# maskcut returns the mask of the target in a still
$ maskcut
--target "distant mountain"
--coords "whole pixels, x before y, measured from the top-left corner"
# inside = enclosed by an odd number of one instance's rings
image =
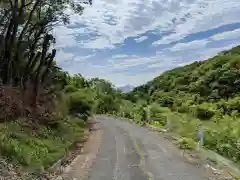
[[[118,87],[116,88],[119,90],[120,90],[125,93],[131,92],[135,87],[130,85],[124,85],[126,86]]]

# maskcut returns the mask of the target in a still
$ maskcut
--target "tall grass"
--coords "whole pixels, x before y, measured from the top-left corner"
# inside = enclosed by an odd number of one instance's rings
[[[170,131],[180,135],[181,136],[196,141],[196,131],[199,124],[202,124],[204,129],[204,147],[208,149],[212,150],[240,164],[240,118],[227,116],[224,116],[219,119],[216,115],[211,121],[201,121],[191,115],[168,111],[169,112],[162,113],[162,116],[165,116],[169,122],[169,127]]]

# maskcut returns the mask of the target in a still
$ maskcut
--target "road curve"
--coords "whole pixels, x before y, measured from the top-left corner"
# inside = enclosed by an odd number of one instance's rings
[[[204,170],[201,168],[189,163],[175,151],[171,143],[164,139],[156,135],[151,131],[147,129],[116,118],[97,116],[96,121],[100,123],[100,126],[103,131],[103,138],[96,158],[90,170],[86,180],[208,180]]]

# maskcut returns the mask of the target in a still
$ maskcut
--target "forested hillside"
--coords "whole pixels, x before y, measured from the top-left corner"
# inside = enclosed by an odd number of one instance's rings
[[[191,109],[190,106],[196,105],[200,109],[205,109],[206,113],[202,115],[199,113],[199,118],[207,119],[212,117],[216,112],[213,110],[221,110],[223,114],[231,115],[232,112],[240,113],[239,101],[240,85],[240,47],[236,47],[231,50],[225,51],[219,55],[205,61],[195,62],[187,66],[181,67],[165,72],[151,81],[146,85],[141,86],[135,89],[131,96],[136,97],[142,97],[151,102],[156,102],[162,106],[167,106],[174,110],[187,111]],[[210,104],[204,106],[205,102]]]
[[[131,117],[138,121],[142,121],[146,120],[146,110],[150,108],[150,120],[159,125],[166,125],[167,119],[171,124],[171,131],[175,132],[187,138],[190,142],[195,139],[196,128],[199,124],[203,124],[205,129],[205,141],[204,146],[217,152],[235,161],[240,162],[240,102],[240,45],[230,50],[221,52],[216,56],[204,61],[195,62],[186,66],[173,69],[163,73],[146,84],[136,88],[130,93],[127,96],[129,106],[125,108],[125,116]],[[134,111],[134,115],[130,113]]]

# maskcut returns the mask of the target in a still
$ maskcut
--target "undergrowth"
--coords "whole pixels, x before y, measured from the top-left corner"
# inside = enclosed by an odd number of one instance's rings
[[[84,131],[86,127],[86,123],[81,120],[76,118],[69,117],[57,121],[57,128],[51,129],[45,126],[40,126],[34,131],[28,123],[23,124],[23,121],[6,122],[0,124],[0,150],[1,156],[9,161],[14,164],[22,168],[22,171],[26,171],[31,172],[41,171],[48,168],[64,156],[75,141],[79,140],[84,137]]]

